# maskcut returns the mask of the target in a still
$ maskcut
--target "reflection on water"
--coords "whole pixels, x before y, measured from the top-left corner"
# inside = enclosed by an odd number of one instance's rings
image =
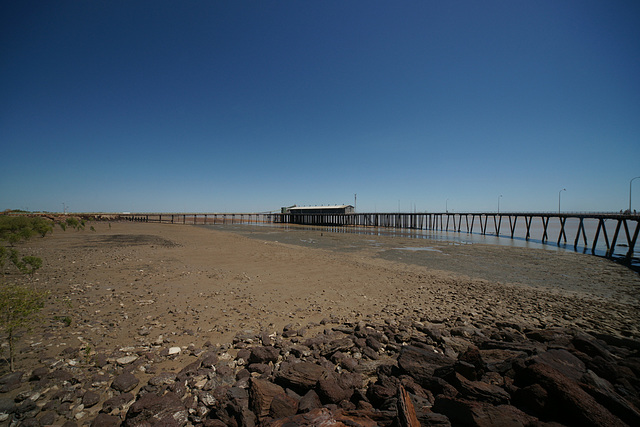
[[[248,227],[255,227],[262,232],[270,228],[276,229],[276,233],[298,230],[306,230],[333,233],[350,233],[374,236],[385,236],[454,242],[460,244],[485,244],[553,250],[566,250],[592,254],[599,256],[605,256],[607,251],[605,235],[610,243],[616,227],[616,221],[605,221],[605,230],[600,231],[597,245],[593,249],[593,242],[596,234],[598,222],[595,218],[583,220],[584,233],[578,234],[579,226],[579,218],[567,218],[564,228],[564,235],[560,236],[561,224],[557,218],[553,218],[556,222],[549,221],[547,228],[547,242],[542,241],[544,229],[542,222],[539,218],[533,218],[529,228],[530,238],[526,238],[527,229],[524,218],[520,217],[514,225],[504,220],[502,224],[487,223],[487,233],[483,235],[479,231],[480,227],[476,225],[473,233],[466,231],[466,225],[462,222],[460,231],[423,230],[380,227],[340,226],[316,226],[289,224],[257,223],[217,225],[206,227],[221,228],[231,231],[248,231]],[[618,236],[618,242],[614,250],[614,257],[620,258],[627,256],[628,248],[623,229]],[[632,260],[633,267],[637,269],[640,265],[640,261],[637,256],[638,252],[637,245]],[[514,227],[514,235],[511,239],[511,227]],[[497,230],[501,231],[499,235],[495,234]],[[423,248],[419,250],[428,250]]]

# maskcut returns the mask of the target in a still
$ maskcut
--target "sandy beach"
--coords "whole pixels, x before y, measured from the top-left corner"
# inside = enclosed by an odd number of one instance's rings
[[[19,247],[23,253],[42,257],[45,265],[29,280],[37,287],[52,292],[41,323],[20,341],[18,367],[27,370],[46,357],[58,357],[65,348],[81,348],[90,353],[146,344],[181,346],[230,343],[236,334],[245,330],[275,332],[288,325],[313,329],[323,319],[342,321],[402,319],[487,326],[501,321],[537,328],[567,326],[638,339],[640,335],[640,276],[608,260],[575,253],[480,245],[462,245],[424,240],[336,233],[319,230],[281,230],[247,226],[230,233],[223,229],[176,225],[116,222],[111,224],[94,222],[95,231],[56,230],[44,239],[36,238]]]

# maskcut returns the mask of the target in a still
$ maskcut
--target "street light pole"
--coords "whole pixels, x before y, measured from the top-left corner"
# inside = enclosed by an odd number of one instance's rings
[[[558,202],[558,212],[560,215],[561,211],[561,193],[562,191],[566,191],[566,188],[559,191]]]
[[[500,198],[504,197],[501,195],[499,195],[498,198],[498,207],[497,212],[499,215],[500,211]]]
[[[450,199],[446,199],[445,206],[445,210],[447,214],[448,212],[448,200]]]
[[[636,179],[640,178],[640,176],[639,176],[632,178],[630,181],[629,199],[629,214],[631,213],[631,209],[632,205],[631,201],[632,199],[632,182]]]

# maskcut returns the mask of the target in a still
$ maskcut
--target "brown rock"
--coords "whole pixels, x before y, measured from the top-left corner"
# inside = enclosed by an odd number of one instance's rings
[[[362,386],[362,377],[358,374],[347,372],[343,372],[339,374],[330,373],[324,376],[318,382],[318,393],[322,401],[326,403],[340,403],[338,402],[349,400],[353,394],[354,390]]]
[[[112,383],[111,387],[118,391],[125,393],[130,391],[134,389],[138,385],[139,381],[133,374],[129,372],[124,373],[119,375],[115,377]]]
[[[82,398],[82,403],[86,409],[87,408],[92,407],[100,401],[100,395],[97,393],[90,390],[86,392],[85,392]]]
[[[208,369],[214,368],[219,361],[218,357],[215,353],[211,352],[207,352],[201,356],[201,366]]]
[[[486,368],[486,364],[483,359],[478,348],[476,347],[469,347],[465,352],[461,353],[458,358],[459,361],[468,363],[474,366],[477,371],[478,377],[481,377],[483,373]]]
[[[594,372],[588,371],[582,378],[582,382],[581,386],[599,402],[608,409],[615,415],[619,417],[629,425],[640,425],[640,414],[636,408],[616,392],[613,386],[606,380],[597,376]]]
[[[303,413],[309,412],[314,409],[319,408],[323,405],[322,404],[318,395],[314,390],[309,390],[300,400],[298,406],[298,412]]]
[[[228,427],[228,424],[222,421],[217,419],[213,420],[205,419],[203,422],[203,426],[206,427]]]
[[[241,359],[245,361],[247,361],[249,358],[251,354],[251,350],[249,349],[242,349],[240,350],[239,350],[236,356],[236,359]]]
[[[478,381],[470,381],[457,372],[453,371],[444,378],[457,389],[465,398],[482,401],[496,405],[509,403],[510,395],[502,388],[491,384]]]
[[[254,347],[251,351],[248,361],[250,363],[258,363],[267,364],[270,362],[277,362],[279,354],[279,350],[271,346],[263,346],[259,347]]]
[[[512,406],[506,405],[502,405],[494,406],[488,403],[449,398],[441,396],[436,399],[433,407],[433,411],[447,416],[451,421],[453,425],[460,425],[482,427],[513,426],[527,426],[538,420],[527,414]]]
[[[297,363],[283,363],[280,368],[275,377],[276,382],[286,387],[289,387],[298,392],[306,393],[306,391],[314,387],[324,372],[324,368],[314,363],[305,361]]]
[[[469,380],[474,381],[478,380],[481,375],[481,371],[479,372],[473,364],[464,361],[458,360],[453,367],[454,370]]]
[[[418,419],[415,411],[414,406],[409,395],[406,391],[402,385],[398,389],[397,401],[398,399],[397,407],[397,411],[399,423],[403,427],[420,427],[420,423]]]
[[[183,368],[181,370],[177,375],[178,379],[183,380],[187,378],[196,374],[201,365],[201,361],[198,360],[189,364]]]
[[[294,355],[294,356],[298,358],[309,357],[312,353],[310,348],[305,345],[299,344],[295,344],[297,345],[292,345],[289,349],[290,353]]]
[[[298,410],[298,401],[294,398],[283,393],[281,394],[277,394],[274,396],[270,406],[269,415],[271,417],[274,419],[278,419],[288,417],[296,414]]]
[[[540,342],[547,342],[556,341],[562,339],[566,340],[568,342],[566,331],[554,329],[540,329],[526,332],[526,337],[532,340]]]
[[[535,383],[519,389],[513,394],[513,403],[518,407],[524,410],[528,413],[537,414],[543,414],[548,400],[548,392],[539,384]]]
[[[572,424],[578,424],[588,426],[604,425],[609,426],[620,426],[625,425],[620,419],[616,417],[586,392],[576,383],[552,367],[541,363],[535,363],[520,371],[517,378],[518,382],[527,385],[538,383],[548,392],[548,403],[544,409],[544,415],[549,418]]]
[[[270,375],[272,372],[272,368],[270,365],[262,363],[253,363],[247,366],[247,370],[250,372],[256,372],[262,375]]]
[[[355,345],[353,341],[346,337],[344,338],[340,338],[332,341],[325,345],[322,351],[322,356],[328,357],[337,351],[345,352],[351,348]]]
[[[358,361],[352,357],[344,353],[337,351],[331,356],[331,360],[333,363],[353,372],[357,369],[359,365]]]
[[[341,386],[334,375],[330,375],[319,380],[318,385],[318,392],[323,402],[336,404],[342,401],[349,399],[353,393],[353,390],[348,389]]]
[[[107,413],[101,413],[91,422],[91,427],[116,427],[120,426],[121,422],[120,418],[116,416],[105,414]]]
[[[514,342],[495,340],[487,340],[482,343],[481,346],[482,349],[492,349],[507,350],[521,352],[531,355],[537,351],[541,346],[541,345],[534,342]]]
[[[382,405],[389,399],[395,397],[398,386],[398,380],[393,377],[389,377],[381,375],[375,383],[369,385],[367,389],[366,396],[373,405],[377,407]]]
[[[613,358],[611,354],[604,344],[600,342],[595,338],[590,335],[583,333],[577,333],[572,340],[572,344],[573,344],[575,348],[591,357],[595,357],[599,356],[607,360],[612,360]]]
[[[65,369],[61,368],[51,372],[47,375],[47,378],[55,380],[55,382],[59,384],[65,382],[74,383],[78,382],[77,381],[72,373]]]
[[[340,410],[332,411],[327,408],[318,408],[306,413],[297,415],[274,421],[268,425],[271,427],[297,426],[320,426],[343,427],[349,426],[356,427],[371,427],[378,426],[378,424],[366,416],[357,413],[353,414],[345,414]]]
[[[99,353],[94,356],[94,363],[96,367],[101,368],[107,365],[108,363],[108,356],[103,353]]]
[[[39,425],[44,426],[49,425],[53,425],[57,416],[54,411],[49,411],[42,413],[42,414],[39,419]]]
[[[167,372],[161,372],[161,373],[149,379],[148,384],[155,386],[169,385],[176,381],[177,377],[175,373]]]
[[[38,381],[46,377],[49,372],[48,368],[44,366],[43,366],[36,368],[32,371],[31,376],[29,380],[32,381]]]
[[[535,362],[543,363],[557,370],[569,378],[575,381],[579,381],[586,371],[585,364],[577,357],[566,350],[562,349],[551,349],[534,357]]]
[[[127,403],[135,399],[133,393],[124,393],[113,397],[109,399],[104,402],[102,407],[101,412],[109,413],[116,409],[120,409]]]
[[[251,377],[251,373],[248,369],[244,368],[246,369],[242,369],[236,373],[236,380],[239,381],[243,379],[247,379],[247,378]]]
[[[21,381],[23,376],[23,372],[17,371],[18,372],[13,372],[0,377],[0,392],[4,393],[12,390],[19,387]]]
[[[250,390],[249,394],[251,407],[260,422],[261,421],[270,414],[271,404],[275,396],[284,394],[284,389],[281,387],[265,380],[252,378],[250,382]]]
[[[407,346],[403,348],[398,360],[398,365],[401,369],[420,383],[423,383],[431,378],[436,368],[453,364],[454,360],[443,354],[436,352],[435,349],[431,350],[424,348],[420,348],[413,346]]]
[[[151,393],[145,394],[130,407],[127,413],[124,425],[129,426],[152,425],[160,425],[169,427],[176,426],[183,426],[187,423],[188,413],[180,398],[173,393],[169,392],[161,396]]]
[[[374,351],[379,352],[383,350],[384,348],[383,344],[376,338],[374,336],[370,335],[366,337],[366,345],[374,350]]]

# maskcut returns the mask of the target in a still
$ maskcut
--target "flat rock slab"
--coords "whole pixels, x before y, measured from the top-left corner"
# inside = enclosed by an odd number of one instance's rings
[[[178,427],[183,426],[187,423],[188,413],[183,403],[176,394],[170,392],[161,396],[151,393],[145,394],[130,407],[125,420],[124,426],[158,425],[156,426]]]
[[[120,365],[126,365],[132,363],[138,359],[138,356],[134,355],[131,355],[127,356],[116,359],[116,362]]]
[[[305,361],[297,363],[283,363],[279,371],[276,376],[276,382],[280,383],[295,390],[306,391],[314,387],[325,371],[321,366],[311,362],[303,362]]]
[[[592,396],[582,389],[579,385],[557,370],[542,363],[534,363],[523,370],[519,375],[525,382],[540,384],[548,393],[548,404],[544,408],[550,416],[557,417],[572,424],[581,425],[595,425],[618,426],[625,425],[622,421],[597,402]]]
[[[134,389],[138,385],[139,381],[134,375],[128,372],[119,375],[115,377],[112,383],[111,387],[120,392],[125,393],[130,391]]]
[[[430,351],[424,348],[420,348],[412,346],[407,346],[402,349],[398,362],[399,367],[411,376],[419,381],[425,381],[431,378],[435,370],[440,367],[451,365],[456,361],[443,354],[436,351]]]

